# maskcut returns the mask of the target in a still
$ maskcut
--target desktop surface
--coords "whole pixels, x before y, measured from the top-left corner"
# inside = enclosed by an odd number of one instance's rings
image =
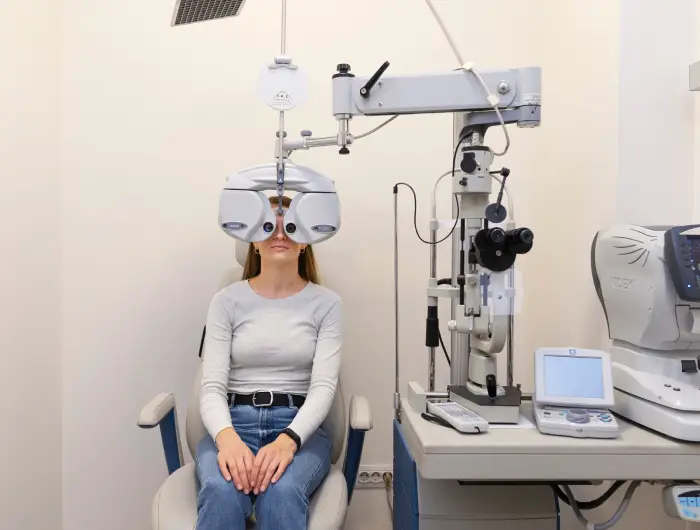
[[[536,427],[518,428],[511,426],[496,426],[481,434],[465,434],[425,421],[403,398],[401,430],[421,474],[426,478],[458,478],[466,480],[653,480],[691,480],[700,478],[700,458],[688,458],[700,456],[700,445],[671,439],[617,418],[620,428],[618,437],[613,439],[577,438],[541,434]],[[524,401],[520,412],[534,426],[533,403]]]

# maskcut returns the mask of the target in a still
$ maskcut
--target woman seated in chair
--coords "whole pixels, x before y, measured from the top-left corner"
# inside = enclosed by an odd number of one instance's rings
[[[203,357],[200,403],[201,416],[208,433],[197,448],[196,469],[199,485],[197,530],[243,530],[253,511],[259,530],[307,530],[309,498],[330,471],[331,443],[321,425],[330,410],[339,377],[342,315],[340,298],[332,291],[318,284],[316,265],[311,247],[293,242],[287,237],[278,214],[276,229],[268,240],[250,245],[242,279],[214,295],[208,314]],[[277,210],[278,197],[271,197],[271,207]],[[283,207],[289,208],[290,199],[283,196]]]

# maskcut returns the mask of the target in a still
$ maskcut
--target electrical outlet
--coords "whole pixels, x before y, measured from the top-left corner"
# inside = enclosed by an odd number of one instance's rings
[[[393,479],[393,469],[391,465],[361,465],[359,471],[356,484],[357,488],[386,488],[385,479],[385,476],[391,486]]]

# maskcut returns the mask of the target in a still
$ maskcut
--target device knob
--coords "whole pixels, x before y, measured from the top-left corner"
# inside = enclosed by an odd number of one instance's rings
[[[335,78],[346,77],[352,78],[355,77],[354,74],[350,73],[351,68],[349,64],[343,63],[337,64],[337,72],[331,77]]]
[[[469,152],[464,154],[460,166],[463,172],[470,174],[474,172],[477,168],[476,156],[474,152]]]
[[[347,147],[343,147],[339,149],[339,154],[344,155],[346,155],[350,153],[349,149]]]
[[[497,387],[496,378],[494,374],[490,374],[486,376],[486,384],[487,392],[490,398],[495,398],[497,395]]]
[[[589,423],[590,419],[587,411],[569,411],[566,417],[567,420],[571,422],[580,424]]]
[[[507,216],[507,211],[505,207],[501,204],[495,203],[490,203],[485,210],[485,216],[488,221],[495,224],[503,222]]]

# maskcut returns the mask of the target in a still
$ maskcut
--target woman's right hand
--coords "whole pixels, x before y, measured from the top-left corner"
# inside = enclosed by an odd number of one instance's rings
[[[251,479],[254,456],[249,448],[232,428],[226,428],[217,435],[216,439],[216,443],[218,450],[218,463],[223,476],[228,481],[233,480],[237,489],[248,495],[252,489]]]

